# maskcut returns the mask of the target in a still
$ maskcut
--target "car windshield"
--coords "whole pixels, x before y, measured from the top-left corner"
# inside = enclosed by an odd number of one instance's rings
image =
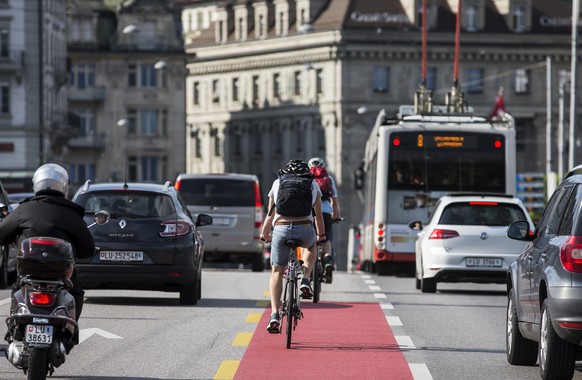
[[[175,210],[171,197],[164,194],[148,192],[94,192],[80,195],[76,200],[76,203],[84,207],[87,213],[94,213],[100,210],[107,210],[112,216],[121,215],[135,218],[164,217],[174,214]]]
[[[523,211],[518,205],[506,203],[492,202],[465,202],[453,203],[445,207],[438,224],[467,225],[478,225],[501,226],[506,226],[515,221],[527,220]]]

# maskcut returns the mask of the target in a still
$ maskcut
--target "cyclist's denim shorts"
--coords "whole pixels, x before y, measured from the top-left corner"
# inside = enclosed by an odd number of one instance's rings
[[[285,245],[285,241],[289,239],[299,239],[303,242],[302,247],[307,248],[311,247],[316,243],[317,239],[314,226],[307,224],[297,224],[295,225],[276,225],[273,227],[271,247],[271,263],[275,266],[286,266],[289,259],[290,248]]]

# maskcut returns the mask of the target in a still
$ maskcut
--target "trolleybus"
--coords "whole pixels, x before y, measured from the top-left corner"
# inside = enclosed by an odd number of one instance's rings
[[[474,115],[470,107],[464,113],[448,113],[445,106],[434,106],[431,112],[416,113],[414,106],[401,106],[398,115],[392,119],[387,117],[385,111],[380,112],[366,145],[363,166],[364,172],[362,193],[364,204],[361,235],[360,268],[369,271],[376,271],[380,274],[390,274],[396,264],[415,261],[415,244],[418,230],[413,221],[427,223],[438,197],[453,192],[470,192],[516,194],[515,135],[514,120],[508,113],[493,121]]]

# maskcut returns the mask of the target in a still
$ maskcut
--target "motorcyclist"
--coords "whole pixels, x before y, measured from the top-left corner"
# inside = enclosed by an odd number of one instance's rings
[[[21,202],[17,208],[6,216],[0,224],[0,246],[18,242],[19,246],[22,239],[38,236],[60,238],[71,243],[76,258],[83,258],[90,257],[94,254],[95,248],[93,238],[84,221],[84,208],[66,199],[69,185],[68,172],[62,167],[52,162],[41,166],[35,172],[32,179],[35,196],[28,198]],[[73,286],[68,292],[75,298],[76,320],[78,320],[82,311],[84,292],[80,285],[75,272],[73,272],[71,279]],[[15,291],[19,286],[19,281],[15,282]]]

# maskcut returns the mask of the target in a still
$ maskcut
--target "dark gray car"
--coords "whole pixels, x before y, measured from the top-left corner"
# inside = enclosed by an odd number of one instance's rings
[[[507,278],[508,292],[506,341],[507,345],[507,356],[509,363],[516,365],[535,365],[539,357],[540,372],[542,379],[572,379],[577,354],[580,350],[582,343],[582,166],[578,166],[569,173],[553,194],[543,212],[535,231],[530,231],[529,224],[524,221],[515,222],[510,225],[507,233],[510,238],[530,242],[509,269]]]

